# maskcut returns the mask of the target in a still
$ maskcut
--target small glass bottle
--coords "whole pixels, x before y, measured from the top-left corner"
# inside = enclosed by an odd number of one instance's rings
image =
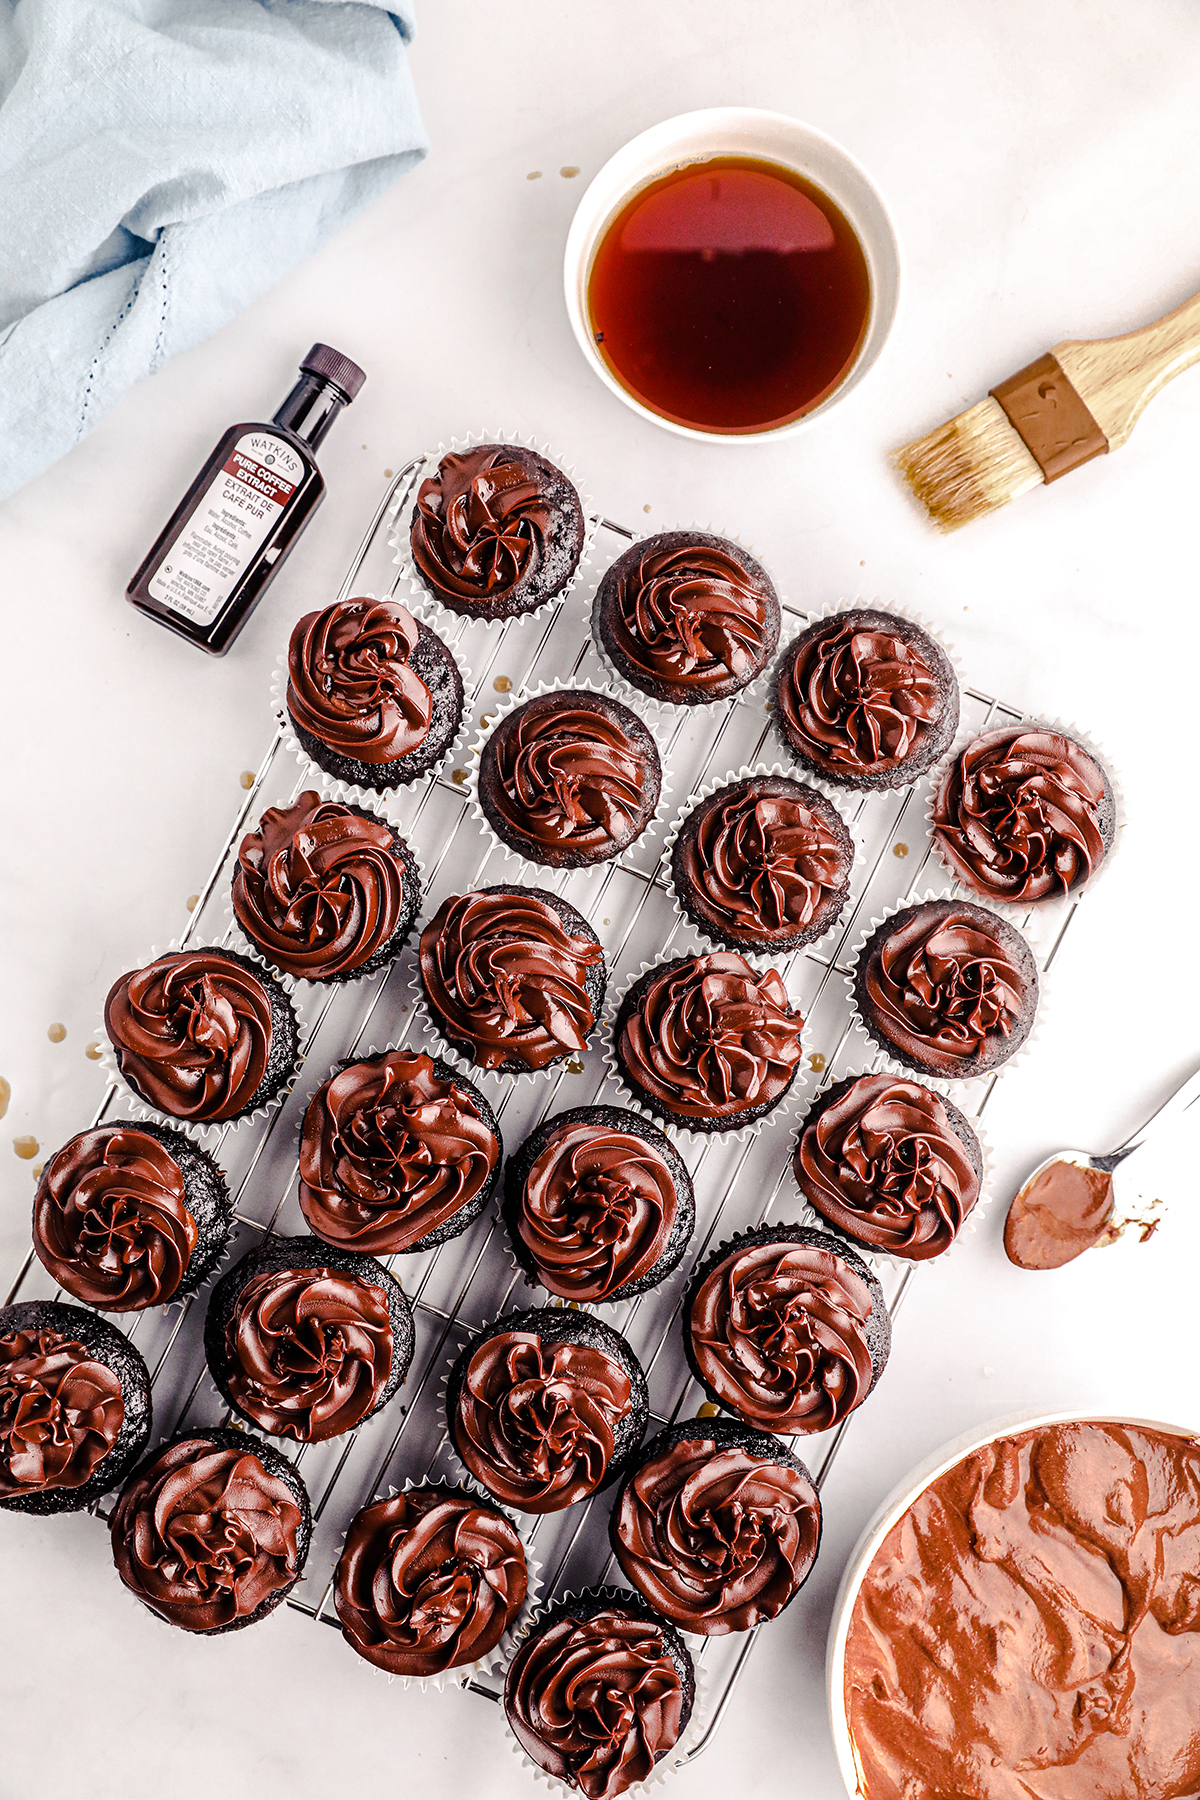
[[[347,356],[318,343],[302,361],[300,378],[270,423],[236,423],[222,436],[130,583],[126,595],[133,605],[213,655],[221,655],[229,648],[324,496],[325,484],[313,455],[343,407],[353,401],[366,376]]]

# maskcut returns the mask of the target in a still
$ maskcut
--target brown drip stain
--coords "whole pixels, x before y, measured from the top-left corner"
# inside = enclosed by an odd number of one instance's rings
[[[243,770],[239,778],[241,787],[245,790],[249,790],[253,787],[255,780],[255,775],[253,771],[249,770]]]
[[[456,785],[460,785],[467,780],[467,771],[463,769],[456,769],[452,771],[451,778]]]
[[[37,1163],[32,1167],[31,1174],[34,1179],[40,1179],[43,1173],[45,1167],[44,1163]]]
[[[543,171],[539,170],[529,171],[526,177],[527,181],[533,181],[542,178]]]
[[[570,179],[578,176],[581,171],[579,166],[575,165],[565,165],[560,168],[560,174],[563,178]]]
[[[652,507],[649,503],[645,503],[643,508],[644,513],[648,514],[652,511]]]
[[[485,714],[481,715],[480,722],[481,728],[488,728],[492,722],[492,716]]]
[[[53,1022],[48,1026],[47,1035],[50,1042],[57,1043],[61,1042],[67,1037],[67,1028],[60,1022]]]
[[[493,683],[494,691],[503,694],[509,693],[512,688],[512,682],[510,678],[505,675],[499,675],[494,678]]]
[[[826,1067],[826,1059],[820,1052],[812,1052],[809,1056],[808,1060],[811,1068],[815,1073],[822,1073]]]
[[[584,1064],[579,1058],[571,1058],[566,1064],[566,1068],[569,1072],[577,1074],[583,1072]]]
[[[85,1056],[90,1060],[100,1060],[102,1053],[102,1049],[99,1043],[92,1041],[85,1046]]]
[[[200,896],[196,893],[188,896],[186,903],[187,909],[189,913],[194,911],[198,905]]]
[[[37,1138],[30,1135],[21,1135],[13,1138],[13,1147],[16,1155],[23,1160],[32,1160],[38,1153],[40,1147]]]
[[[903,858],[907,856],[909,852],[909,848],[907,844],[900,842],[893,846],[893,854],[898,858]]]
[[[705,1419],[717,1416],[719,1409],[716,1404],[706,1401],[699,1407],[695,1416],[700,1419]]]
[[[0,1077],[0,1119],[6,1114],[11,1098],[11,1085],[6,1078]]]
[[[389,479],[393,476],[394,472],[391,468],[386,468],[384,471],[384,476]]]

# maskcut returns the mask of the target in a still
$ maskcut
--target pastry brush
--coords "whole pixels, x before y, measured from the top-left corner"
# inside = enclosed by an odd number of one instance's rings
[[[895,451],[893,459],[940,531],[949,532],[1000,507],[1038,485],[1055,481],[1093,458],[1124,445],[1144,407],[1170,379],[1200,359],[1200,293],[1158,320],[1123,336],[1095,341],[1067,341],[991,390],[989,396],[926,436]]]

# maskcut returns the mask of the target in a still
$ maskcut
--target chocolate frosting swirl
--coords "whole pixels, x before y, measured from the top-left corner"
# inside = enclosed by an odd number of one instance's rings
[[[268,1472],[257,1455],[197,1437],[169,1444],[140,1467],[123,1490],[111,1520],[113,1556],[120,1578],[135,1595],[167,1621],[190,1631],[208,1632],[248,1618],[274,1594],[293,1583],[299,1575],[298,1535],[303,1516],[287,1483]]]
[[[1002,1060],[1008,1040],[1027,1022],[1031,984],[1006,945],[1004,924],[977,908],[935,904],[934,908],[915,907],[907,919],[890,921],[868,953],[867,965],[861,979],[870,1011],[869,1027],[878,1027],[899,1052],[940,1074],[962,1076],[965,1066],[980,1059]]]
[[[0,1498],[9,1499],[53,1489],[77,1488],[85,1484],[115,1445],[124,1422],[125,1410],[120,1380],[112,1368],[94,1359],[82,1343],[50,1330],[14,1331],[0,1335]]]
[[[523,1750],[537,1766],[595,1800],[606,1800],[647,1779],[656,1763],[675,1746],[682,1728],[684,1696],[680,1676],[655,1623],[613,1608],[581,1619],[563,1615],[530,1638],[516,1655],[506,1680],[505,1705],[509,1723]]]
[[[555,509],[537,463],[504,445],[487,445],[443,456],[434,475],[420,484],[411,535],[412,554],[417,567],[435,588],[469,600],[493,599],[512,589],[541,565]]]
[[[426,993],[450,1038],[470,1043],[475,1063],[486,1069],[514,1062],[535,1071],[564,1056],[583,1051],[596,1017],[586,984],[587,971],[604,965],[601,948],[593,938],[570,934],[558,913],[532,892],[484,890],[447,899],[420,935],[420,969]]]
[[[789,1087],[800,1059],[803,1021],[799,1009],[791,1009],[780,973],[771,968],[760,975],[736,952],[717,952],[669,964],[649,976],[620,1031],[617,1047],[620,1062],[631,1078],[671,1113],[700,1118],[728,1118],[776,1102]]]
[[[198,1229],[186,1201],[183,1171],[158,1139],[133,1127],[109,1127],[78,1133],[48,1162],[34,1199],[33,1244],[41,1261],[61,1287],[86,1304],[110,1311],[130,1311],[168,1302],[182,1283],[198,1240]]]
[[[764,591],[729,550],[712,541],[679,544],[671,533],[669,543],[655,538],[639,550],[627,553],[614,577],[614,604],[605,616],[618,654],[650,682],[699,692],[745,684],[757,674],[774,649],[778,634],[777,613]]]
[[[406,1250],[443,1225],[477,1197],[501,1156],[499,1141],[465,1087],[440,1075],[428,1055],[397,1050],[338,1070],[316,1092],[305,1113],[300,1146],[300,1205],[311,1228],[326,1240],[355,1250],[388,1253]]]
[[[230,1119],[250,1106],[266,1072],[272,1041],[271,1001],[264,987],[248,967],[214,948],[164,954],[146,967],[121,976],[110,991],[105,1004],[105,1027],[117,1053],[122,1075],[151,1105],[176,1118],[204,1121]]]
[[[846,848],[820,811],[797,794],[760,792],[760,784],[752,781],[733,786],[705,803],[696,831],[683,839],[677,863],[703,914],[712,916],[720,928],[743,936],[786,935],[805,929],[829,896],[845,888],[850,863]]]
[[[975,1167],[937,1094],[916,1083],[885,1074],[860,1076],[803,1129],[794,1156],[794,1174],[803,1195],[826,1220],[862,1243],[912,1261],[928,1260],[948,1248],[979,1198],[980,1186]]]
[[[593,858],[615,854],[643,830],[648,808],[657,802],[659,779],[657,757],[622,726],[615,703],[596,704],[586,695],[561,691],[535,697],[504,719],[484,749],[480,781],[488,803],[512,833],[538,844]]]
[[[545,1288],[563,1299],[594,1303],[647,1273],[660,1259],[673,1230],[678,1199],[672,1172],[661,1155],[637,1135],[580,1121],[553,1130],[531,1165],[522,1186],[516,1228]]]
[[[632,1387],[629,1375],[616,1361],[595,1347],[565,1342],[545,1344],[531,1331],[511,1331],[487,1337],[471,1354],[451,1421],[455,1445],[467,1469],[498,1499],[533,1514],[558,1511],[592,1494],[602,1484],[614,1453],[614,1432],[631,1407]]]
[[[1101,812],[1107,797],[1104,775],[1092,757],[1078,744],[1058,733],[1038,729],[997,731],[974,738],[946,770],[933,807],[934,835],[940,852],[961,879],[984,896],[1010,902],[1034,901],[1065,893],[1087,881],[1103,861],[1107,849],[1101,829]]]
[[[296,724],[335,752],[371,767],[396,761],[422,744],[430,728],[433,706],[430,690],[410,665],[419,637],[417,620],[400,602],[355,598],[303,616],[294,628],[289,642],[287,709]]]
[[[381,1397],[391,1374],[394,1343],[386,1292],[380,1287],[326,1267],[264,1271],[251,1277],[241,1289],[225,1326],[226,1382],[234,1403],[268,1433],[304,1442],[320,1442],[350,1430],[370,1413]]]
[[[257,828],[241,841],[232,890],[234,914],[249,938],[281,970],[304,979],[327,979],[357,970],[391,939],[401,921],[406,897],[403,864],[394,847],[395,834],[389,826],[350,807],[323,798],[314,790],[305,790],[289,808],[267,808]]]
[[[345,1637],[360,1656],[393,1675],[422,1678],[473,1663],[494,1649],[521,1611],[528,1590],[525,1553],[516,1530],[504,1516],[464,1493],[438,1489],[412,1489],[360,1510],[350,1526],[335,1574],[335,1604]]]
[[[624,1485],[614,1523],[614,1543],[622,1570],[657,1612],[686,1631],[716,1636],[746,1630],[777,1615],[797,1591],[814,1563],[820,1538],[820,1506],[812,1483],[805,1473],[735,1445],[721,1445],[702,1437],[677,1442],[645,1462]]]
[[[823,629],[803,641],[777,684],[776,696],[789,736],[807,758],[832,776],[874,774],[892,770],[909,758],[922,735],[941,720],[943,702],[936,675],[913,643],[889,627],[881,614],[878,623],[829,621]]]
[[[707,1275],[692,1300],[688,1323],[692,1351],[703,1380],[725,1407],[758,1426],[783,1434],[827,1430],[847,1416],[869,1393],[875,1375],[865,1330],[874,1308],[870,1286],[841,1255],[811,1244],[778,1242],[736,1248]]]

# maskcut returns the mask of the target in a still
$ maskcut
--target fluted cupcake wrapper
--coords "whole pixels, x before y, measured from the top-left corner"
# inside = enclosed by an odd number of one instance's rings
[[[731,948],[706,932],[701,924],[683,909],[672,875],[672,858],[679,834],[693,810],[724,787],[755,779],[781,778],[811,788],[832,806],[845,825],[854,846],[849,878],[852,886],[855,870],[866,865],[863,849],[854,831],[846,790],[837,790],[823,781],[777,761],[769,764],[761,761],[709,780],[684,801],[669,826],[660,861],[660,878],[681,925],[691,929],[715,949]],[[783,949],[736,947],[760,971],[786,961],[799,952],[817,952],[835,936],[854,903],[851,892],[841,910],[821,934],[799,946]]]
[[[640,832],[613,856],[577,866],[583,869],[624,865],[625,857],[659,831],[673,783],[673,774],[666,761],[665,731],[661,723],[643,717],[637,707],[587,678],[555,678],[506,696],[485,715],[467,757],[469,774],[463,790],[470,803],[470,815],[481,835],[508,860],[515,862],[520,870],[549,871],[556,875],[575,872],[575,864],[567,868],[540,861],[512,847],[499,836],[485,814],[478,794],[483,747],[507,716],[526,703],[548,693],[582,692],[629,707],[656,742],[660,764],[660,791],[656,809]]]
[[[286,704],[289,679],[288,646],[280,650],[273,667],[270,686],[270,704],[272,712],[283,732],[283,747],[300,766],[300,782],[315,787],[326,797],[347,803],[358,804],[383,812],[391,823],[398,823],[391,815],[409,793],[419,791],[438,778],[445,765],[460,753],[470,733],[470,711],[474,694],[474,679],[457,646],[442,638],[458,668],[463,686],[463,705],[458,727],[438,762],[410,781],[393,787],[372,788],[346,782],[333,776],[316,762],[299,740]],[[368,592],[353,597],[375,601],[376,595]]]
[[[718,1126],[711,1130],[695,1129],[662,1111],[651,1108],[628,1084],[616,1053],[615,1026],[623,1003],[631,988],[654,970],[681,958],[715,954],[707,945],[699,944],[695,947],[685,944],[674,946],[632,973],[606,1003],[603,1025],[603,1052],[608,1075],[621,1088],[622,1104],[652,1120],[673,1140],[682,1136],[695,1146],[713,1140],[746,1142],[761,1130],[775,1125],[792,1111],[796,1100],[807,1081],[808,1057],[812,1046],[808,1018],[802,1018],[800,1055],[794,1076],[788,1088],[766,1113],[742,1125]],[[773,968],[784,978],[784,972],[778,963],[767,962],[757,973]],[[721,950],[720,954],[742,954]],[[689,920],[684,924],[694,930]]]
[[[404,500],[394,506],[388,542],[400,571],[400,580],[408,583],[413,611],[441,634],[461,621],[486,628],[500,627],[510,621],[504,618],[488,619],[449,607],[432,591],[417,568],[411,552],[409,518],[422,482],[434,475],[443,456],[460,453],[480,444],[513,444],[532,451],[550,463],[576,487],[584,520],[584,537],[578,561],[567,583],[536,606],[522,611],[513,618],[537,617],[566,600],[578,587],[588,569],[601,514],[577,478],[574,466],[566,462],[546,443],[526,433],[481,430],[455,436],[424,453]]]
[[[121,1074],[116,1053],[102,1018],[92,1037],[102,1050],[97,1064],[110,1082],[151,1120],[180,1131],[211,1152],[228,1130],[236,1130],[262,1120],[281,1107],[291,1094],[305,1065],[311,1029],[297,994],[297,985],[289,976],[279,974],[254,948],[243,949],[227,942],[216,945],[189,942],[186,948],[190,951],[211,947],[228,951],[258,964],[269,978],[284,991],[292,1010],[297,1030],[297,1047],[290,1069],[271,1098],[235,1118],[201,1122],[185,1119],[157,1108]],[[177,936],[165,946],[152,946],[143,967],[165,955],[176,953],[185,947]]]
[[[989,906],[1021,928],[1023,919],[1049,912],[1055,904],[1070,906],[1095,888],[1116,858],[1127,819],[1123,788],[1110,756],[1091,735],[1073,723],[1054,718],[1032,716],[1021,720],[1001,719],[976,729],[960,728],[952,744],[929,772],[931,786],[924,813],[932,854],[963,898]],[[1045,730],[1076,741],[1101,767],[1109,779],[1114,801],[1114,841],[1089,879],[1061,895],[1049,895],[1040,900],[1007,900],[981,892],[966,881],[944,853],[935,826],[934,815],[937,797],[948,771],[970,743],[979,737],[1010,729],[1014,731]]]
[[[687,1765],[691,1751],[700,1741],[707,1729],[709,1709],[709,1675],[698,1648],[700,1640],[681,1635],[692,1666],[694,1686],[694,1697],[690,1716],[675,1745],[658,1760],[647,1778],[622,1791],[636,1797],[664,1784],[668,1778]],[[551,1792],[566,1796],[568,1800],[578,1800],[581,1790],[551,1775],[529,1757],[509,1725],[502,1701],[497,1708],[509,1750],[536,1782],[544,1783]],[[544,1600],[535,1612],[528,1613],[513,1648],[513,1656],[519,1651],[526,1638],[540,1629],[550,1615],[586,1595],[586,1590],[571,1589],[558,1596]],[[643,1613],[647,1604],[630,1588],[629,1601]],[[616,1581],[605,1581],[604,1586],[618,1585]]]

